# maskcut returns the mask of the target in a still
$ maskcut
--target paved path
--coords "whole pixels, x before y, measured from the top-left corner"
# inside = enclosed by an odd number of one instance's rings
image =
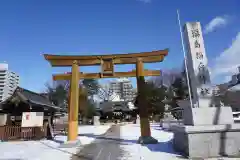
[[[74,156],[73,155],[72,160],[117,160],[123,153],[123,152],[120,148],[120,141],[113,140],[116,139],[120,139],[120,126],[118,125],[113,125],[106,133],[99,137],[92,143],[85,146],[84,148],[80,149],[79,153],[76,154],[80,156]]]

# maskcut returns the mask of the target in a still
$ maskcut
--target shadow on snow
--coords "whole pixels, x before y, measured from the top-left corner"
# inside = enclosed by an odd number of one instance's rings
[[[118,138],[105,137],[104,135],[100,135],[99,137],[99,135],[89,134],[78,134],[78,136],[84,136],[92,138],[100,139],[105,140],[109,140],[118,141],[122,143],[120,144],[128,143],[132,143],[136,144],[137,142],[137,140],[129,140]]]

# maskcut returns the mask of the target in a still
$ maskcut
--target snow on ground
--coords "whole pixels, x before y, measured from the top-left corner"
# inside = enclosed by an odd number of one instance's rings
[[[122,160],[162,160],[160,159],[167,160],[181,160],[186,159],[177,153],[173,151],[172,143],[173,133],[171,132],[163,131],[160,126],[159,124],[151,124],[151,135],[158,140],[159,144],[152,144],[141,146],[143,145],[137,144],[137,141],[140,135],[140,128],[139,124],[127,124],[129,125],[121,126],[121,139],[124,139],[124,143],[120,147],[126,152],[127,152],[123,158],[122,156]],[[221,160],[236,160],[240,160],[240,158],[221,158]],[[210,159],[206,159],[209,160],[220,160],[219,158],[212,158]]]
[[[154,160],[164,159],[168,160],[170,159],[172,160],[183,159],[181,156],[173,151],[171,141],[173,137],[173,133],[164,131],[159,127],[159,124],[151,124],[151,131],[152,137],[156,138],[159,142],[158,144],[151,144],[143,146],[139,144],[137,144],[137,141],[140,135],[140,128],[139,124],[128,124],[130,125],[121,126],[121,139],[124,139],[124,144],[120,146],[123,150],[127,152],[126,156],[121,159],[136,160],[145,160],[149,159]]]
[[[109,129],[110,125],[103,125],[99,126],[79,126],[79,133],[80,133],[78,138],[81,142],[80,148],[60,148],[59,145],[67,140],[67,136],[56,136],[55,141],[42,140],[40,141],[30,141],[8,142],[0,142],[0,151],[1,159],[16,159],[21,160],[25,159],[34,160],[49,160],[47,159],[69,160],[72,156],[74,154],[86,144],[88,144],[95,140],[96,135],[100,135],[104,133]],[[121,138],[123,141],[120,145],[121,149],[122,149],[126,152],[122,160],[161,160],[159,159],[168,160],[183,160],[184,158],[180,155],[174,152],[172,145],[173,133],[164,131],[159,127],[159,124],[151,124],[151,133],[153,137],[157,139],[160,142],[157,144],[144,145],[144,146],[136,143],[140,135],[140,128],[139,124],[128,124],[121,126],[120,132],[121,130]],[[216,159],[208,159],[211,160],[218,160]],[[117,136],[112,138],[118,138]]]
[[[77,152],[78,148],[59,148],[59,145],[67,140],[67,136],[57,136],[55,137],[55,141],[56,142],[47,140],[35,141],[29,141],[7,142],[0,142],[0,154],[2,159],[20,159],[39,160],[57,159],[60,160],[69,160],[71,156]],[[79,131],[80,135],[78,137],[81,143],[81,147],[86,144],[92,143],[91,142],[95,139],[88,135],[100,135],[104,133],[109,129],[110,125],[102,125],[100,126],[81,126],[79,127]],[[85,136],[81,134],[85,134],[87,136]]]
[[[78,138],[80,141],[82,145],[88,144],[95,140],[94,136],[103,134],[104,133],[110,128],[110,125],[91,126],[85,125],[87,126],[80,126],[78,129],[79,136]],[[67,136],[57,136],[56,135],[55,140],[61,142],[66,142],[67,140]]]

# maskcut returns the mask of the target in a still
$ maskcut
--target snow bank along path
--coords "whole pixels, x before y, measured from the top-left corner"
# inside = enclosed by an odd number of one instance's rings
[[[137,141],[140,135],[140,128],[139,124],[130,124],[121,127],[121,139],[125,139],[123,141],[123,145],[121,145],[122,148],[126,153],[125,157],[122,157],[123,160],[125,159],[132,160],[158,160],[162,159],[165,160],[180,159],[178,154],[174,152],[172,148],[171,141],[173,137],[173,133],[167,132],[162,130],[159,126],[159,124],[151,124],[151,132],[152,136],[158,140],[160,142],[158,144],[154,144],[146,145],[143,146],[139,144],[137,144]]]
[[[53,159],[62,160],[69,160],[73,154],[78,153],[76,152],[80,149],[78,148],[58,148],[60,144],[56,142],[47,140],[43,140],[39,141],[32,141],[0,142],[0,151],[1,159],[18,159],[39,160],[49,160]],[[110,125],[102,125],[98,126],[80,126],[79,129],[79,133],[83,134],[87,134],[100,135],[104,133],[109,129]],[[88,144],[95,140],[94,138],[83,136],[79,136],[78,138],[81,142],[82,145]],[[67,136],[56,136],[54,140],[59,141],[65,142],[67,140]]]

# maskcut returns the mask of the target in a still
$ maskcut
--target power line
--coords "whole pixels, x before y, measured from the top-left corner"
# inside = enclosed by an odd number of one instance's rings
[[[184,46],[184,42],[183,37],[181,26],[180,17],[179,11],[177,9],[177,14],[179,26],[181,38],[182,45],[182,49],[184,54],[184,58],[186,73],[188,88],[189,94],[190,104],[193,109],[192,97],[191,92],[191,88],[189,78],[189,74],[187,64],[187,59],[185,50]]]

